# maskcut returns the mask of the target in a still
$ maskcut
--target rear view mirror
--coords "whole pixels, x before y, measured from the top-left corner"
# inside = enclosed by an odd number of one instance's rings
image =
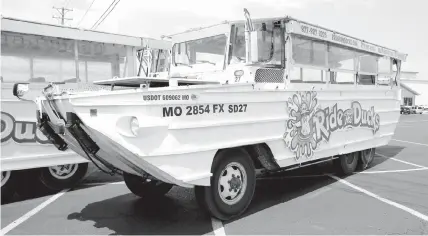
[[[19,98],[20,100],[29,90],[29,84],[27,83],[15,83],[13,87],[13,95]]]

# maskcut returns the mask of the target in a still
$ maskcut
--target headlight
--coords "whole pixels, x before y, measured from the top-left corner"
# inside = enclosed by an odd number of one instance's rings
[[[132,117],[130,123],[131,130],[134,135],[136,136],[138,135],[137,131],[139,128],[139,123],[137,118],[136,117]]]

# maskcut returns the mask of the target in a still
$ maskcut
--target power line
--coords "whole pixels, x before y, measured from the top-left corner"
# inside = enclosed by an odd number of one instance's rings
[[[113,1],[105,11],[100,17],[94,24],[91,28],[91,29],[95,27],[95,26],[100,20],[104,15],[110,8],[114,3],[116,0],[113,0]]]
[[[93,0],[88,8],[85,13],[84,16],[83,16],[78,24],[78,27],[80,25],[83,20],[86,16],[88,12],[92,6],[95,1],[96,0]]]
[[[101,21],[101,19],[107,11],[108,11],[115,1],[116,0],[113,0],[113,1],[110,5],[102,15],[97,21],[91,28],[92,29],[96,29],[108,16],[114,9],[116,6],[121,0],[118,0],[115,4],[111,9],[105,16]]]
[[[51,16],[56,19],[60,19],[61,21],[61,25],[64,25],[64,20],[72,20],[72,18],[65,18],[65,14],[69,12],[69,11],[73,11],[74,10],[63,7],[59,8],[53,7],[53,9],[55,9],[59,12],[60,16],[61,17],[55,16]]]
[[[121,0],[118,0],[115,4],[111,9],[100,22],[96,25],[94,29],[96,29],[109,15],[114,9],[116,6]]]

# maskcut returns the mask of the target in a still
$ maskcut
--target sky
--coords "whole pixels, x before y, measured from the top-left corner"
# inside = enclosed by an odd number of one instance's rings
[[[428,79],[428,28],[426,24],[428,20],[428,0],[209,0],[121,0],[105,21],[97,27],[97,30],[143,37],[149,37],[158,38],[162,35],[177,33],[188,29],[218,23],[225,20],[244,20],[243,8],[248,8],[252,18],[283,16],[287,15],[377,44],[408,54],[407,61],[403,65],[403,70],[419,72],[418,79]],[[4,17],[11,17],[56,24],[60,21],[51,17],[54,15],[58,16],[58,12],[51,7],[66,7],[74,10],[65,15],[73,20],[66,21],[66,25],[85,28],[91,28],[98,19],[114,0],[96,0],[83,19],[82,18],[93,0],[2,0],[1,12]]]

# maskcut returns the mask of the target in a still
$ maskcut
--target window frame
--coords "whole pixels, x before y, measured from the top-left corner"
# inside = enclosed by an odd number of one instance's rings
[[[7,62],[2,64],[3,68],[9,67],[13,68],[14,64],[18,65],[22,64],[25,70],[22,74],[26,74],[17,79],[12,76],[5,76],[4,71],[2,74],[2,79],[1,83],[12,83],[21,82],[38,83],[63,82],[69,84],[90,83],[101,78],[88,77],[88,63],[95,62],[103,63],[108,62],[111,70],[116,63],[115,69],[118,69],[116,74],[108,73],[109,75],[103,76],[103,79],[110,78],[114,76],[133,76],[137,75],[136,68],[132,59],[136,57],[136,47],[134,46],[110,43],[104,43],[96,41],[78,40],[67,38],[60,38],[52,36],[29,34],[7,31],[1,31],[2,45],[2,57],[8,56],[18,58],[29,63],[11,62],[13,66],[7,66]],[[106,50],[103,46],[112,47],[110,54],[113,55],[112,51],[118,51],[115,54],[119,55],[120,60],[117,62],[106,58],[104,54]],[[45,64],[53,66],[49,73],[42,74],[38,73],[37,62],[41,62],[41,68],[45,68]],[[26,49],[19,44],[30,46],[38,45],[42,48],[37,49],[29,49],[28,53],[23,53]],[[65,70],[61,71],[61,67],[51,62],[63,61],[62,65]],[[38,77],[45,77],[45,81],[37,80]],[[19,45],[12,45],[16,41]]]
[[[398,73],[393,71],[394,63],[394,59],[390,57],[376,54],[338,44],[333,42],[325,41],[298,34],[287,33],[286,37],[290,37],[286,43],[290,43],[289,48],[290,52],[289,55],[293,55],[293,40],[296,38],[302,38],[311,41],[318,42],[322,42],[326,44],[326,53],[325,65],[323,66],[298,63],[292,58],[287,62],[288,66],[287,74],[289,78],[288,81],[292,83],[318,83],[345,84],[364,85],[362,86],[372,85],[379,86],[378,79],[379,77],[392,79]],[[330,56],[330,50],[331,46],[338,48],[342,48],[353,52],[353,53],[357,55],[353,58],[354,64],[353,70],[337,68],[330,68],[328,60]],[[302,68],[315,69],[326,72],[320,77],[320,81],[304,81],[301,75],[300,80],[291,80],[290,75],[291,69],[295,67],[298,68]],[[373,56],[376,60],[375,67],[377,68],[375,73],[371,72],[367,72],[360,70],[361,64],[361,56],[366,55]],[[352,83],[348,82],[337,82],[331,81],[331,73],[347,73],[352,74],[354,78]],[[390,73],[379,73],[379,62],[380,58],[387,58],[390,62]],[[360,75],[374,76],[374,84],[360,84]],[[327,76],[324,78],[324,74]]]
[[[286,35],[285,22],[282,20],[273,20],[268,22],[273,24],[273,29],[275,28],[275,24],[280,23],[280,37],[279,41],[281,46],[280,51],[281,60],[281,64],[264,64],[261,62],[256,63],[256,65],[262,67],[260,68],[265,68],[265,66],[268,68],[282,69],[286,69],[287,60],[286,49],[288,49],[286,43],[285,44],[286,39]],[[225,66],[233,66],[240,63],[230,63],[233,55],[234,45],[235,47],[236,31],[239,26],[243,26],[244,30],[244,37],[245,35],[245,23],[231,23],[229,42],[228,40],[228,50],[226,56],[226,61]],[[255,22],[259,24],[266,23],[266,21],[262,22]],[[246,60],[242,64],[250,64]],[[247,52],[245,47],[245,55]],[[271,59],[273,58],[273,54]]]
[[[185,45],[191,42],[194,42],[200,40],[212,38],[222,36],[225,38],[225,46],[223,50],[224,50],[222,54],[223,56],[222,64],[221,66],[223,70],[224,68],[226,63],[224,54],[225,55],[226,55],[228,48],[227,50],[229,39],[228,35],[224,33],[219,33],[221,34],[217,34],[205,37],[181,42],[177,43],[174,43],[171,50],[171,66],[177,67],[176,54],[176,50],[178,46],[180,51],[183,44]],[[195,64],[189,64],[189,66],[193,65]],[[186,56],[187,54],[187,49],[186,51]],[[218,68],[214,69],[217,70],[217,69]]]

